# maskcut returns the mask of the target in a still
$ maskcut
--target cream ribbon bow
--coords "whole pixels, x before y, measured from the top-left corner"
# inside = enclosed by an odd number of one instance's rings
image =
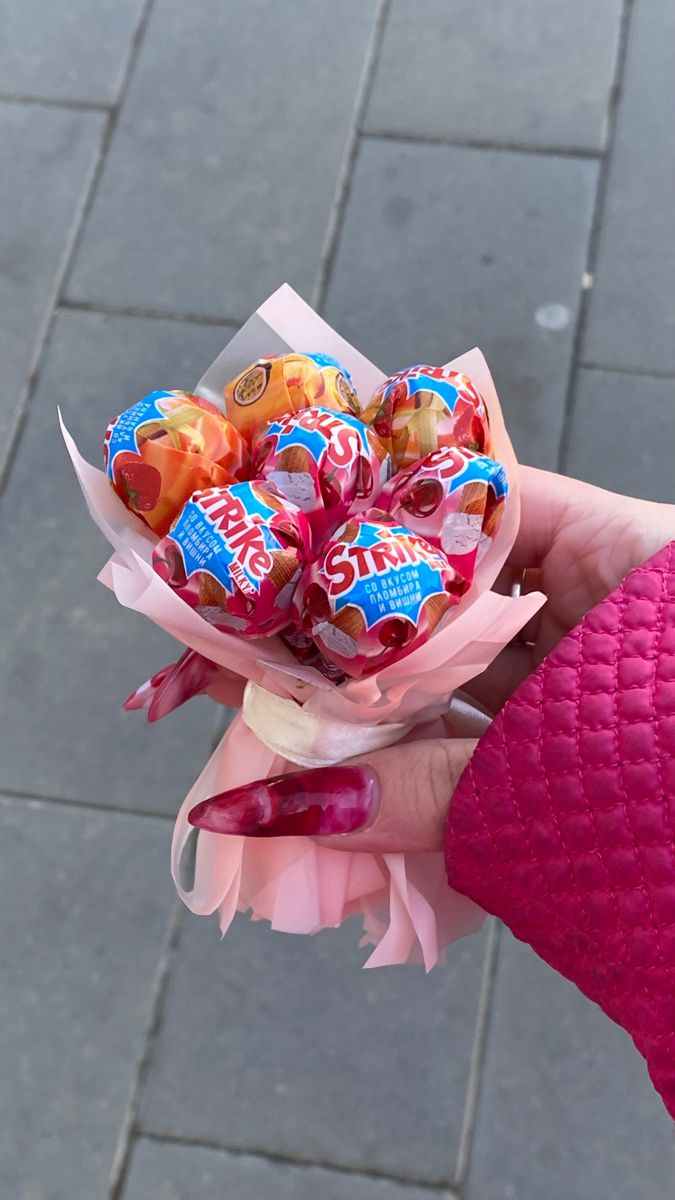
[[[406,735],[424,717],[421,713],[415,721],[383,723],[350,722],[334,718],[321,718],[293,700],[277,696],[250,680],[245,687],[242,708],[242,718],[250,730],[274,753],[300,766],[311,768],[330,765],[393,745]],[[490,717],[460,697],[454,696],[448,709],[465,727],[460,736],[480,737],[490,723]]]
[[[330,765],[389,746],[400,740],[413,726],[415,722],[370,724],[345,721],[335,718],[321,718],[292,700],[275,695],[250,680],[245,687],[242,708],[242,717],[246,725],[271,751],[301,766],[310,768]]]

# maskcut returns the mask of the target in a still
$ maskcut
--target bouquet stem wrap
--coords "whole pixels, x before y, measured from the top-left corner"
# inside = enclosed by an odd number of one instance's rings
[[[182,601],[151,568],[154,535],[118,500],[103,473],[84,461],[64,427],[64,437],[89,510],[115,551],[99,576],[123,605],[147,616],[184,645],[193,649],[221,668],[217,687],[208,689],[215,699],[241,708],[185,800],[178,815],[172,844],[172,872],[179,894],[192,913],[217,914],[224,934],[238,910],[267,921],[278,931],[308,934],[339,925],[348,915],[362,918],[364,943],[375,947],[365,965],[372,967],[420,960],[428,970],[442,959],[446,945],[482,925],[484,910],[447,886],[442,852],[379,854],[331,849],[307,837],[256,839],[193,831],[186,814],[198,803],[215,793],[300,766],[327,765],[410,738],[446,711],[453,693],[485,668],[536,612],[545,599],[539,594],[505,597],[490,590],[513,545],[519,522],[517,466],[490,373],[481,352],[474,349],[448,365],[472,378],[487,404],[496,458],[505,466],[510,488],[504,516],[490,551],[479,564],[472,584],[448,623],[411,654],[369,676],[336,686],[310,667],[300,665],[279,639],[244,640],[211,627]],[[203,377],[194,392],[223,408],[222,386],[256,357],[293,350],[321,352],[339,358],[351,373],[359,394],[368,399],[385,376],[329,327],[285,284],[255,313]],[[193,878],[188,885],[181,874],[189,837],[197,837]]]

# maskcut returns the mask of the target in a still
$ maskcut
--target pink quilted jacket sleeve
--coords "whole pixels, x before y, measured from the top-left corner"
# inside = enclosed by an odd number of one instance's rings
[[[567,636],[509,700],[481,740],[453,798],[448,819],[445,850],[449,883],[498,917],[631,1034],[670,1113],[675,1119],[675,541],[633,572]]]

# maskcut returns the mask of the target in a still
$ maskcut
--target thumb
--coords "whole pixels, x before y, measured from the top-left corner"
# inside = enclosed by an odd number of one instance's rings
[[[434,850],[442,848],[444,825],[452,793],[477,744],[472,739],[435,739],[401,744],[346,763],[272,777],[221,793],[196,805],[187,818],[197,828],[219,833],[263,837],[310,835],[332,848],[359,851],[384,852]]]

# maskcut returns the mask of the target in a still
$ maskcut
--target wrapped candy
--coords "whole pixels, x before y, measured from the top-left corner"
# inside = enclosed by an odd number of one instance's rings
[[[299,412],[282,415],[255,436],[252,445],[252,460],[256,476],[272,483],[278,492],[306,513],[316,545],[343,523],[349,513],[356,513],[372,507],[389,476],[390,460],[377,435],[358,418],[319,407],[312,407]]]
[[[224,486],[234,482],[245,473],[248,459],[247,447],[241,436],[220,411],[208,401],[190,393],[158,390],[151,393],[113,420],[107,428],[104,444],[104,463],[112,486],[127,508],[134,512],[159,536],[166,534],[173,520],[193,492],[211,486]]]
[[[360,416],[361,408],[349,376],[338,361],[327,355],[289,353],[260,359],[241,373],[224,388],[224,395],[228,419],[249,442],[256,431],[281,415],[318,405],[332,410]]]
[[[294,603],[295,617],[326,658],[350,676],[358,676],[386,666],[425,642],[451,607],[458,602],[464,581],[457,576],[441,551],[376,508],[363,515],[350,518],[326,543],[320,558],[307,567],[298,586]]]
[[[489,547],[501,520],[508,489],[505,467],[488,457],[464,448],[445,447],[435,451],[395,476],[385,488],[378,502],[392,517],[442,550],[453,568],[465,580],[465,589],[470,584],[477,564]]]
[[[377,390],[363,415],[363,420],[372,426],[388,450],[396,472],[441,447],[448,446],[462,447],[486,454],[491,454],[491,442],[487,410],[482,397],[468,376],[447,368],[418,365],[385,379]]]
[[[214,488],[195,493],[181,511],[170,532],[156,547],[153,554],[153,568],[175,592],[212,625],[245,637],[262,637],[277,633],[289,623],[293,595],[308,553],[309,531],[305,516],[294,506],[286,503],[261,482],[246,482],[223,488]]]
[[[310,666],[316,669],[333,683],[342,683],[346,677],[345,673],[339,666],[332,662],[323,655],[309,634],[296,625],[290,625],[280,636],[285,645],[291,650],[295,658],[304,666]]]

